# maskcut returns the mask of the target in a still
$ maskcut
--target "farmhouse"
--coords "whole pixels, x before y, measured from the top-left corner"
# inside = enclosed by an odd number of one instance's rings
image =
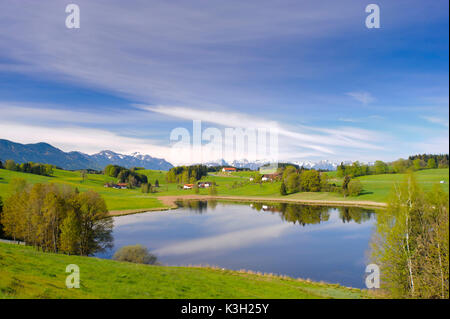
[[[104,184],[104,187],[108,188],[121,189],[126,189],[128,188],[128,184],[126,183],[116,183],[118,184],[111,183],[108,183]]]
[[[183,189],[192,189],[194,186],[194,184],[184,184]]]
[[[211,182],[207,182],[207,181],[205,182],[198,182],[198,187],[201,188],[207,188],[212,186],[214,184]]]
[[[264,182],[265,181],[273,181],[278,179],[281,175],[280,173],[275,173],[271,174],[265,174],[263,175],[261,180]]]
[[[223,169],[222,167],[222,172],[236,172],[236,168],[232,167],[224,167]]]

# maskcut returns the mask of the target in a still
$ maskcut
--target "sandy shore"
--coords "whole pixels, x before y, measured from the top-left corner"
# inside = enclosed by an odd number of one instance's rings
[[[119,211],[117,210],[108,212],[112,216],[119,216],[154,211],[160,211],[173,209],[177,209],[176,201],[189,200],[212,200],[229,201],[250,202],[254,201],[267,202],[275,202],[294,203],[327,206],[348,206],[371,207],[378,207],[382,208],[388,205],[385,203],[369,201],[337,201],[315,200],[308,200],[284,198],[255,197],[237,196],[216,196],[194,195],[177,195],[175,196],[161,196],[157,198],[165,207],[143,209],[123,210]]]

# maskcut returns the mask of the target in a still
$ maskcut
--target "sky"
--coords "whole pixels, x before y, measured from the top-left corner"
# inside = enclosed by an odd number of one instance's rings
[[[337,162],[347,160],[374,161],[379,159],[389,161],[419,153],[449,153],[449,21],[447,0],[424,1],[324,0],[192,1],[163,1],[74,0],[80,9],[80,29],[66,28],[66,1],[1,0],[0,5],[0,138],[22,143],[47,142],[65,151],[79,151],[92,154],[106,149],[127,154],[138,152],[165,159],[175,164],[201,162],[218,159],[216,153],[203,153],[184,144],[180,149],[170,135],[177,129],[184,128],[194,142],[193,121],[201,121],[201,133],[210,127],[225,136],[225,128],[278,130],[278,158],[283,161],[328,160]],[[380,28],[367,29],[365,8],[372,2],[380,7]],[[238,155],[252,159],[264,159],[267,153],[222,155],[227,160],[237,159]]]

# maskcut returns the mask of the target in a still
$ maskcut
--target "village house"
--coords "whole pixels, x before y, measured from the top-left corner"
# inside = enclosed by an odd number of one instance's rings
[[[126,189],[128,188],[128,184],[126,183],[116,183],[118,184],[111,183],[108,183],[104,184],[104,187],[108,188],[121,189]]]
[[[236,172],[236,168],[232,167],[224,167],[223,169],[222,167],[222,172],[229,172],[227,173],[232,172]]]
[[[205,181],[207,182],[198,182],[198,187],[201,188],[208,188],[212,186],[214,184],[211,182]]]
[[[267,181],[274,181],[278,179],[281,175],[280,173],[275,173],[271,174],[265,174],[263,175],[261,180],[264,182]]]
[[[194,184],[184,184],[183,189],[186,189],[184,190],[188,189],[192,189],[194,186]]]

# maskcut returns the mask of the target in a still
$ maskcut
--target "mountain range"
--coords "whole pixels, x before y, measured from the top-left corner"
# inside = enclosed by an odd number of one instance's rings
[[[134,153],[130,155],[126,155],[107,150],[91,155],[75,151],[69,152],[65,152],[47,143],[23,144],[17,143],[2,139],[0,139],[0,160],[4,161],[11,159],[18,163],[31,162],[51,164],[68,170],[87,169],[103,170],[108,164],[118,165],[129,168],[134,167],[143,167],[147,169],[168,170],[174,166],[172,164],[163,159],[155,158],[151,156],[138,153]]]
[[[109,150],[105,150],[95,154],[91,155],[75,151],[69,152],[65,152],[47,143],[22,144],[0,139],[0,160],[4,161],[10,159],[18,163],[31,162],[51,164],[68,170],[87,169],[103,170],[106,165],[113,164],[129,168],[134,167],[143,167],[147,169],[168,170],[174,166],[164,159],[159,158],[155,158],[149,155],[135,153],[128,155],[116,153]],[[267,160],[250,161],[245,159],[228,162],[221,158],[220,160],[203,163],[207,166],[230,166],[238,168],[247,168],[252,170],[256,170],[260,167],[270,162]],[[293,164],[310,169],[335,170],[340,163],[327,160],[319,161],[292,161]],[[352,163],[350,160],[343,163],[347,165]]]
[[[271,162],[267,160],[249,161],[245,159],[239,160],[235,160],[231,162],[227,162],[223,159],[218,160],[205,163],[206,166],[230,166],[238,168],[248,168],[252,170],[256,170],[260,167]],[[323,160],[319,161],[292,161],[291,163],[308,169],[327,170],[331,171],[336,170],[338,165],[340,165],[340,162],[332,162],[328,160]],[[345,161],[344,164],[348,165],[352,164],[352,161]]]

